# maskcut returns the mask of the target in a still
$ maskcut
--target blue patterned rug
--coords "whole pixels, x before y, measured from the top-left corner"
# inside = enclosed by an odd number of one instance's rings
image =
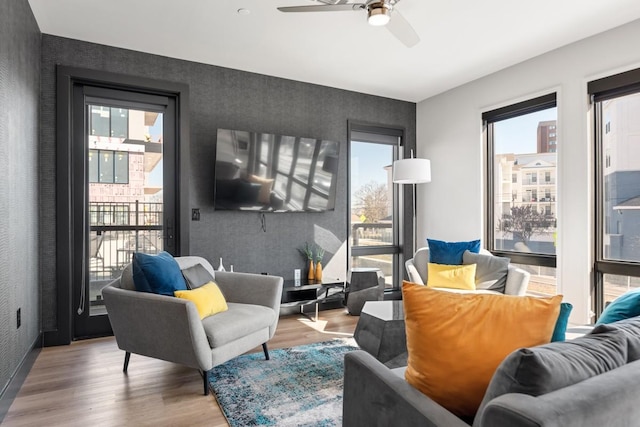
[[[340,426],[342,418],[342,405],[344,354],[358,348],[353,339],[336,339],[329,341],[284,349],[270,350],[270,361],[265,361],[263,352],[240,356],[213,369],[209,378],[210,385],[231,427],[266,425],[277,426]]]

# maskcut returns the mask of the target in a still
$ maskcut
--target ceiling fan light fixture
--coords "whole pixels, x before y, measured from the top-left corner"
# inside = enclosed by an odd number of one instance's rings
[[[391,7],[383,2],[379,2],[370,5],[368,9],[368,23],[373,26],[383,26],[387,24],[390,19]]]

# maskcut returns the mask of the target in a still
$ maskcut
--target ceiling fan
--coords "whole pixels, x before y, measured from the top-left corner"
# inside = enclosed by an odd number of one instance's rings
[[[321,5],[303,6],[277,7],[280,12],[321,12],[344,11],[355,11],[366,10],[368,17],[368,24],[375,26],[384,26],[399,40],[408,47],[413,47],[421,40],[409,22],[394,8],[400,0],[368,0],[364,3],[348,3],[347,0],[316,0],[325,4]]]

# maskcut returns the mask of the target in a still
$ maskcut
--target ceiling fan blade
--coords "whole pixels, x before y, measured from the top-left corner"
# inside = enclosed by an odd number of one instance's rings
[[[360,10],[365,8],[366,4],[356,3],[351,3],[347,4],[318,5],[306,6],[301,6],[281,7],[276,8],[282,12],[320,12],[343,11]]]
[[[390,20],[386,27],[395,37],[408,47],[412,47],[420,42],[420,38],[409,22],[396,10],[394,10]]]

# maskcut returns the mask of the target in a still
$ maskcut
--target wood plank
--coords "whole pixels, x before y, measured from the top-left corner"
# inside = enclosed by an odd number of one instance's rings
[[[213,395],[206,396],[202,395],[202,380],[199,371],[172,363],[132,354],[127,375],[122,372],[124,352],[118,349],[114,337],[108,337],[74,342],[70,346],[49,347],[42,350],[2,423],[3,427],[48,425],[46,426],[111,426],[150,425],[229,426]],[[276,334],[269,344],[270,349],[292,347],[342,337],[352,337],[358,318],[347,314],[345,308],[321,311],[319,322],[313,322],[301,314],[280,317]],[[258,347],[251,352],[261,352],[262,348]]]

